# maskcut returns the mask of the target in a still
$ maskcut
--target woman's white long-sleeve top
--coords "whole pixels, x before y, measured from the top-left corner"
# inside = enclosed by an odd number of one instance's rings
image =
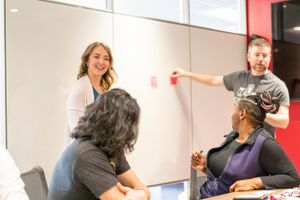
[[[74,83],[71,87],[68,93],[67,98],[67,116],[68,128],[68,132],[71,133],[77,125],[79,120],[84,114],[84,113],[86,106],[94,102],[94,100],[93,87],[89,78],[87,75],[85,75],[75,82]]]

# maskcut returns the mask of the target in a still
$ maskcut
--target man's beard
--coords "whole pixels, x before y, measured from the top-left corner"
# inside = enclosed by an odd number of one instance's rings
[[[267,66],[263,64],[255,64],[253,67],[254,70],[258,72],[263,72],[267,70]]]

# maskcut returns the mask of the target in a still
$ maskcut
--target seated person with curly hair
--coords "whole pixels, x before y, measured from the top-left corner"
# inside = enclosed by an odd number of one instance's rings
[[[128,151],[132,151],[138,135],[138,125],[140,113],[140,109],[135,99],[130,96],[126,91],[119,89],[113,89],[104,93],[93,103],[88,106],[83,117],[80,118],[78,125],[73,131],[72,136],[75,139],[73,143],[67,147],[56,165],[53,173],[48,196],[48,200],[123,200],[127,199],[136,200],[145,200],[150,199],[150,194],[149,190],[137,177],[129,165],[124,154]]]
[[[201,198],[206,198],[230,192],[245,191],[260,189],[292,188],[298,186],[300,182],[299,176],[295,167],[280,145],[263,127],[263,123],[267,113],[276,113],[279,108],[278,98],[274,97],[273,98],[269,92],[265,92],[260,94],[252,95],[242,98],[235,106],[232,116],[232,125],[233,131],[227,135],[225,141],[218,147],[209,150],[206,157],[202,152],[193,152],[191,158],[191,163],[192,167],[207,174],[207,180],[200,188]]]

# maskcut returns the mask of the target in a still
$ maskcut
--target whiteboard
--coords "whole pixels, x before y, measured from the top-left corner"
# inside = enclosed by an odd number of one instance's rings
[[[206,152],[213,147],[219,146],[224,140],[224,135],[229,133],[232,129],[231,124],[231,114],[233,110],[233,93],[226,90],[225,87],[214,87],[192,82],[192,114],[193,118],[192,122],[193,126],[193,150],[203,150],[205,154]],[[218,75],[225,75],[235,71],[243,70],[247,69],[247,60],[246,55],[247,49],[246,36],[222,32],[214,31],[206,29],[192,28],[191,31],[191,71],[198,73],[202,73]]]
[[[140,128],[140,136],[135,150],[129,157],[133,168],[140,177],[149,185],[189,179],[189,157],[191,149],[191,93],[190,82],[187,80],[180,80],[176,86],[170,84],[170,75],[173,68],[178,67],[182,67],[189,70],[189,29],[185,26],[132,17],[116,15],[114,19],[114,47],[115,51],[117,71],[119,75],[118,85],[126,89],[136,97],[142,109]],[[157,87],[151,87],[151,77],[155,77],[157,82]]]
[[[22,171],[26,171],[37,165],[43,166],[49,182],[53,168],[63,149],[67,128],[66,115],[66,94],[68,89],[75,80],[83,51],[88,44],[95,41],[102,41],[112,47],[116,69],[119,78],[117,84],[113,87],[121,87],[125,89],[135,97],[141,107],[141,117],[138,141],[132,154],[128,155],[129,162],[136,173],[146,185],[153,185],[188,179],[190,166],[189,160],[191,149],[205,145],[204,148],[219,143],[220,130],[228,128],[228,123],[224,121],[230,102],[230,95],[224,91],[214,92],[210,89],[194,83],[187,79],[179,79],[176,85],[171,85],[169,77],[172,69],[176,67],[181,67],[187,70],[202,72],[228,72],[245,66],[243,59],[246,41],[245,36],[237,35],[181,25],[105,12],[34,0],[11,0],[7,2],[7,36],[6,44],[7,64],[6,68],[7,84],[7,132],[8,148]],[[216,114],[210,105],[214,100],[214,94],[223,99],[223,93],[227,103],[218,109],[218,118],[220,128],[213,127],[212,120]],[[8,10],[14,7],[19,7],[19,13],[10,13]],[[210,40],[215,49],[208,51]],[[221,60],[222,56],[227,56],[228,60]]]
[[[6,70],[7,82],[7,139],[8,149],[14,158],[21,171],[26,171],[37,165],[43,166],[48,182],[51,178],[51,174],[55,164],[63,150],[67,133],[66,110],[66,97],[67,91],[71,84],[75,81],[81,60],[81,56],[86,46],[95,41],[105,41],[108,45],[113,46],[112,41],[112,16],[110,13],[100,12],[81,8],[49,3],[33,0],[9,0],[6,7],[7,13],[7,26],[6,30],[7,36],[6,44],[7,64]],[[13,13],[8,11],[12,8],[19,8],[19,13]]]

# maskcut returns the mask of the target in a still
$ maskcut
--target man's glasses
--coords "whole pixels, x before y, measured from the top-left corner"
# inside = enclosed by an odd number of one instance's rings
[[[300,188],[292,188],[294,189],[290,189],[283,191],[281,194],[280,192],[281,197],[300,197]]]

